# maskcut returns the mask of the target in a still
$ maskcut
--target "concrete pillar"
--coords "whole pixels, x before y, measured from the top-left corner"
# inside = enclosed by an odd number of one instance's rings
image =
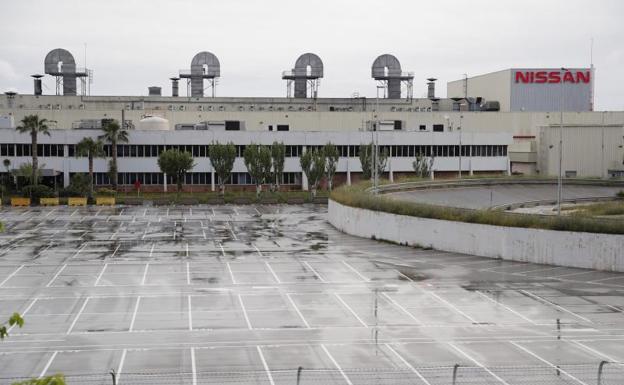
[[[507,175],[510,176],[511,174],[511,163],[509,157],[507,159]]]
[[[350,164],[348,156],[347,159],[347,180],[346,182],[349,187],[351,184],[351,177]]]
[[[215,190],[215,175],[214,168],[211,173],[211,191],[214,192]]]
[[[392,160],[390,157],[388,160],[389,175],[389,179],[390,183],[393,183],[394,181],[393,173]]]
[[[307,177],[303,171],[303,169],[301,173],[302,186],[302,190],[304,191],[308,191],[309,189],[309,183]],[[306,148],[304,145],[302,148],[302,155],[306,153]]]
[[[163,191],[166,192],[167,192],[167,175],[168,174],[164,173],[163,178]]]
[[[434,180],[435,178],[435,171],[432,169],[430,172],[430,176],[431,180]]]
[[[68,145],[64,145],[64,150],[63,171],[63,186],[64,188],[69,186],[70,182],[70,162],[68,152]]]

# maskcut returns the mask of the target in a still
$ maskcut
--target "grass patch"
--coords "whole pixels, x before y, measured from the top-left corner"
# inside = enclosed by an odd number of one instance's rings
[[[579,216],[611,216],[624,215],[624,202],[620,201],[613,201],[611,202],[605,202],[590,204],[586,205],[574,206],[575,212],[572,213],[572,215]]]
[[[221,195],[217,192],[181,192],[178,194],[175,192],[148,192],[142,193],[137,197],[137,193],[129,192],[127,193],[117,193],[116,197],[117,203],[122,204],[128,198],[133,200],[137,199],[145,201],[160,200],[168,199],[171,203],[182,202],[186,200],[195,200],[200,204],[205,204],[221,199]],[[287,203],[289,199],[302,199],[307,203],[313,201],[309,192],[303,191],[275,192],[266,191],[261,193],[257,198],[255,192],[248,191],[230,192],[226,191],[222,201],[225,203],[234,203],[241,199],[247,200],[252,203],[257,203],[266,200],[273,200],[278,203]],[[319,198],[328,197],[328,192],[324,191],[318,191],[317,196]]]
[[[499,211],[483,210],[475,210],[438,206],[420,203],[396,200],[382,195],[376,195],[368,194],[365,190],[370,184],[365,183],[356,185],[340,187],[331,193],[330,198],[339,203],[348,206],[395,214],[425,218],[491,225],[522,228],[528,228],[595,233],[624,234],[624,221],[606,221],[588,217],[570,216],[555,216],[549,217],[526,214],[512,214]]]

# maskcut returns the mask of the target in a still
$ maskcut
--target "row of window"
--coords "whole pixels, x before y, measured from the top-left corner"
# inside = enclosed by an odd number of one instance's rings
[[[158,157],[161,152],[171,149],[190,152],[193,157],[209,157],[209,145],[117,145],[117,157]],[[449,145],[401,145],[399,146],[380,146],[380,151],[384,151],[392,157],[412,157],[419,156],[454,157],[459,155],[459,146]],[[507,156],[507,145],[461,145],[461,156],[492,157]],[[0,144],[0,156],[31,156],[31,144]],[[38,156],[45,157],[64,157],[64,151],[63,144],[38,144]],[[360,145],[338,145],[337,147],[340,157],[358,157]],[[304,146],[298,145],[285,145],[285,157],[300,157]],[[76,153],[76,145],[68,145],[68,157],[74,157]],[[237,157],[243,157],[245,145],[236,145]],[[104,150],[107,157],[112,156],[111,145],[105,145]],[[307,146],[308,149],[319,149],[324,146]]]
[[[158,173],[143,172],[135,173],[123,172],[118,174],[118,183],[121,185],[133,185],[138,179],[142,185],[164,185],[164,173]],[[211,173],[207,172],[186,173],[184,183],[188,185],[211,185]],[[253,185],[254,181],[248,173],[237,172],[231,174],[226,184],[237,185]],[[285,172],[282,176],[281,184],[286,185],[301,185],[301,174],[294,172]],[[93,181],[95,185],[110,185],[111,183],[108,173],[95,172]],[[172,176],[167,175],[167,184],[174,184]],[[218,178],[215,174],[215,183],[218,183]],[[70,173],[70,178],[75,174]]]

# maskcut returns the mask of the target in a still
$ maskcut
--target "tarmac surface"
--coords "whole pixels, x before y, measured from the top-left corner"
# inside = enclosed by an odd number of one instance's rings
[[[25,377],[65,373],[69,384],[112,384],[111,369],[115,370],[118,384],[291,384],[313,384],[452,384],[454,375],[457,384],[596,384],[600,362],[604,361],[601,384],[624,384],[624,293],[624,274],[504,261],[432,250],[409,248],[341,234],[325,221],[327,206],[304,205],[226,206],[2,208],[0,216],[6,230],[0,234],[0,320],[6,320],[14,310],[22,313],[26,322],[23,328],[11,328],[9,337],[0,342],[0,385]]]
[[[446,206],[475,209],[485,209],[501,205],[538,201],[557,200],[557,184],[545,185],[518,184],[516,185],[470,186],[464,187],[406,191],[386,194],[387,196],[402,200]],[[622,191],[622,187],[563,185],[562,192],[562,200],[585,198],[604,197],[614,197],[618,191]]]

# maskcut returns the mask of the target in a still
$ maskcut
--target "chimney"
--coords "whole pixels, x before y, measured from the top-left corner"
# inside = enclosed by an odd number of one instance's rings
[[[34,95],[38,96],[41,95],[42,95],[42,82],[41,78],[44,76],[39,74],[33,74],[35,75],[31,75],[34,79]]]
[[[179,89],[178,82],[180,78],[176,77],[173,77],[169,79],[172,81],[172,96],[174,97],[178,97],[179,95]]]
[[[161,87],[153,86],[149,87],[148,88],[148,95],[151,96],[161,96]]]
[[[429,99],[434,99],[435,97],[435,81],[438,79],[434,78],[428,78],[428,84],[427,82],[428,87],[428,91],[427,96]]]

